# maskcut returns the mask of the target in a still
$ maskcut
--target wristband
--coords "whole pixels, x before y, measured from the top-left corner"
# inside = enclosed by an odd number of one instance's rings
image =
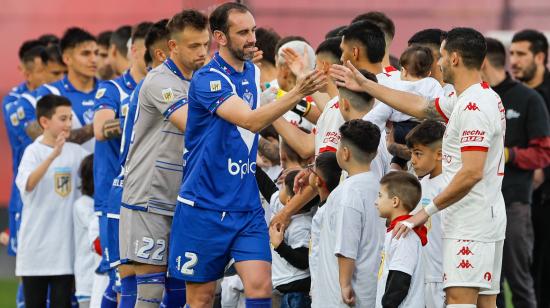
[[[426,207],[424,207],[425,212],[426,210],[427,215],[431,217],[432,215],[436,214],[439,210],[436,205],[435,205],[432,200]]]
[[[301,100],[292,110],[293,112],[297,114],[301,117],[304,117],[310,111],[311,107],[311,103],[308,102],[304,100]]]

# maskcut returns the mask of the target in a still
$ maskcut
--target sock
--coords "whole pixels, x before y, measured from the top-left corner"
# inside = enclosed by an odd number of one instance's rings
[[[155,273],[142,275],[136,275],[137,289],[137,298],[135,308],[157,308],[161,304],[164,290],[165,279],[165,275],[164,271],[159,273]]]
[[[476,308],[476,305],[474,304],[448,304],[447,303],[446,308]]]
[[[25,304],[24,297],[23,289],[23,285],[20,281],[18,288],[16,298],[16,307],[19,308],[24,308]]]
[[[106,288],[103,295],[101,302],[101,308],[117,308],[117,297],[116,293],[113,289],[114,283],[114,278],[110,270],[109,275],[109,283]]]
[[[132,275],[121,279],[121,296],[119,306],[119,308],[132,308],[135,306],[137,295],[137,289],[136,276]]]
[[[256,298],[252,299],[250,298],[246,298],[245,305],[246,308],[271,308],[272,306],[272,302],[271,298]]]
[[[166,277],[164,297],[162,302],[161,307],[178,308],[183,308],[186,302],[186,290],[185,281],[173,278],[174,277]]]
[[[77,299],[74,293],[71,296],[71,307],[74,308],[79,308],[79,304]]]

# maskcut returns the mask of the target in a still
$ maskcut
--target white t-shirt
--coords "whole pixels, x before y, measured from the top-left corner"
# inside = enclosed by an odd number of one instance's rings
[[[326,207],[324,206],[319,207],[313,216],[310,236],[309,251],[309,255],[308,259],[309,263],[309,268],[311,279],[311,293],[312,295],[316,284],[318,283],[317,276],[318,270],[317,266],[319,262],[319,245],[320,239],[321,225]],[[315,299],[312,298],[312,307],[314,304]]]
[[[30,175],[51,153],[53,148],[43,144],[39,140],[35,140],[24,152],[19,168],[16,183],[20,191],[23,204],[21,227],[19,233],[18,254],[16,260],[16,276],[27,276],[64,275],[74,273],[73,205],[75,200],[81,195],[78,189],[78,171],[81,161],[88,154],[80,145],[68,142],[64,145],[61,153],[50,165],[48,169],[33,191],[29,192],[25,190],[26,184]]]
[[[411,276],[411,282],[407,296],[398,307],[409,308],[425,308],[424,291],[424,275],[422,258],[422,244],[418,235],[413,232],[406,236],[398,239],[393,238],[392,231],[388,231],[385,236],[384,247],[382,259],[380,266],[376,298],[376,308],[382,308],[382,299],[385,292],[387,279],[390,271],[399,271],[407,274]]]
[[[431,216],[425,225],[428,230],[428,243],[423,249],[423,255],[425,275],[425,282],[428,283],[434,282],[441,283],[443,282],[442,245],[442,237],[443,235],[441,217],[442,211]],[[447,185],[442,174],[431,179],[429,175],[425,175],[420,182],[422,187],[422,197],[417,207],[413,212],[413,214],[417,212],[424,207],[431,203],[432,201]]]
[[[386,137],[386,132],[385,127],[381,130],[381,134],[376,156],[371,163],[371,170],[377,175],[379,180],[390,171],[390,168],[392,157],[387,148]],[[362,118],[364,119],[362,120],[369,121],[367,116],[370,112]]]
[[[312,291],[313,307],[348,307],[342,300],[339,279],[338,255],[355,260],[355,269],[352,279],[352,287],[355,293],[356,301],[355,307],[374,307],[376,296],[376,286],[377,276],[376,269],[380,263],[380,253],[383,247],[384,221],[380,218],[374,205],[379,189],[379,180],[373,172],[366,172],[349,177],[343,182],[330,194],[324,207],[326,207],[321,224],[318,261],[316,268],[316,282]]]
[[[312,217],[310,213],[305,213],[301,214],[292,215],[290,223],[284,233],[284,242],[289,246],[294,249],[301,247],[308,247],[310,236],[312,221]],[[272,248],[272,276],[273,288],[306,278],[310,276],[309,269],[303,270],[296,268],[283,258]],[[277,192],[272,195],[270,203],[272,214],[274,215],[282,209],[282,205],[279,200],[279,193]]]
[[[487,83],[477,83],[469,87],[458,97],[454,94],[438,98],[435,102],[436,108],[448,123],[443,140],[443,176],[448,184],[462,167],[461,153],[467,151],[482,151],[487,152],[487,156],[483,171],[483,178],[471,190],[467,195],[447,208],[442,217],[444,238],[488,242],[503,240],[505,236],[506,220],[505,204],[501,190],[501,186],[504,173],[504,137],[506,126],[505,110],[499,96],[491,89]]]
[[[315,155],[319,155],[321,153],[329,151],[336,151],[341,137],[338,129],[343,125],[345,121],[339,109],[339,98],[337,95],[327,103],[317,122],[317,126],[312,130],[315,135]]]
[[[76,289],[75,296],[91,296],[92,292],[94,277],[94,272],[99,263],[100,258],[92,249],[93,242],[96,238],[90,238],[90,230],[91,224],[96,223],[96,217],[94,213],[94,200],[87,195],[83,195],[74,203],[73,212],[73,216],[75,255],[74,270]]]
[[[431,77],[427,77],[416,81],[402,81],[405,91],[416,94],[422,96],[428,100],[431,101],[438,97],[442,95],[443,88],[439,82],[435,79]]]
[[[389,121],[396,122],[400,122],[410,120],[414,118],[396,110],[384,103],[380,101],[376,100],[373,108],[364,118],[364,120],[369,121],[375,124],[379,127],[381,131],[385,130],[386,124]],[[405,85],[402,80],[394,78],[385,73],[381,73],[376,75],[378,83],[389,88],[404,91],[409,91]]]
[[[390,65],[383,68],[383,73],[392,78],[393,79],[395,79],[400,80],[401,76],[401,71],[394,67]]]

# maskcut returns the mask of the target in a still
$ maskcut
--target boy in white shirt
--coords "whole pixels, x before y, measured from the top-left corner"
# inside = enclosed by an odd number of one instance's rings
[[[407,145],[411,153],[411,163],[417,176],[422,178],[420,182],[422,189],[422,195],[421,199],[413,213],[415,213],[432,202],[433,198],[441,192],[447,183],[442,175],[442,140],[445,130],[445,126],[440,122],[430,120],[426,120],[410,131],[406,138]],[[426,225],[428,232],[428,243],[423,250],[423,256],[425,276],[425,303],[427,308],[440,308],[445,306],[445,295],[443,287],[443,279],[442,230],[441,213],[436,213],[430,217]]]
[[[378,282],[376,298],[376,307],[392,308],[396,307],[411,308],[424,308],[424,276],[422,256],[422,246],[427,244],[426,227],[422,226],[414,229],[415,233],[398,239],[393,237],[393,229],[398,222],[403,221],[411,217],[410,213],[419,202],[421,195],[421,185],[415,176],[407,172],[401,171],[395,171],[384,176],[380,182],[380,190],[376,204],[381,217],[386,219],[388,227],[386,232],[382,257],[378,274]]]
[[[26,307],[38,307],[45,306],[49,288],[50,307],[71,307],[72,288],[68,287],[74,284],[74,275],[73,204],[80,192],[76,191],[79,165],[87,153],[81,146],[73,143],[64,143],[72,127],[72,111],[70,101],[64,97],[53,95],[45,95],[36,104],[37,121],[44,130],[42,137],[37,138],[24,152],[16,179],[17,186],[21,193],[23,204],[22,222],[19,234],[20,238],[16,263],[16,276],[22,276]]]
[[[376,154],[380,138],[380,130],[376,125],[360,119],[356,119],[345,123],[340,127],[341,138],[336,155],[338,163],[349,176],[330,194],[324,207],[326,207],[321,224],[318,261],[316,277],[320,283],[315,283],[312,291],[314,307],[374,307],[376,296],[376,281],[377,277],[375,269],[380,263],[380,252],[382,248],[384,227],[383,222],[378,216],[374,205],[378,191],[378,176],[370,170],[370,164]]]

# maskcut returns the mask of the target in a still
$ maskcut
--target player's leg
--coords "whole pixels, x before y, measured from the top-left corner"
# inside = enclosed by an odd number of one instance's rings
[[[101,303],[101,308],[116,308],[117,306],[117,295],[114,289],[116,278],[116,274],[113,268],[108,271],[109,282],[103,294],[103,295]]]
[[[216,289],[216,281],[207,282],[205,283],[199,283],[187,281],[186,283],[187,305],[193,308],[209,308],[213,306],[215,293]]]
[[[59,276],[51,276],[50,281],[50,307],[68,308],[72,307],[72,287],[74,284],[74,275],[61,275]]]
[[[24,290],[25,306],[27,308],[40,308],[45,307],[48,293],[48,284],[49,282],[48,277],[42,276],[28,276],[22,277],[23,289]]]
[[[503,253],[504,239],[495,243],[495,247],[493,256],[492,269],[490,272],[492,277],[490,277],[490,287],[486,289],[480,289],[477,305],[477,307],[482,308],[496,308],[497,296],[500,292],[501,270],[502,269]],[[525,307],[523,306],[515,306],[518,307]],[[488,276],[485,274],[486,278]]]
[[[136,277],[133,265],[129,264],[122,264],[118,266],[119,273],[121,280],[121,295],[120,299],[119,308],[132,308],[135,306],[137,295],[137,286]]]
[[[165,290],[162,302],[161,307],[183,307],[186,302],[186,286],[185,281],[166,275]]]

